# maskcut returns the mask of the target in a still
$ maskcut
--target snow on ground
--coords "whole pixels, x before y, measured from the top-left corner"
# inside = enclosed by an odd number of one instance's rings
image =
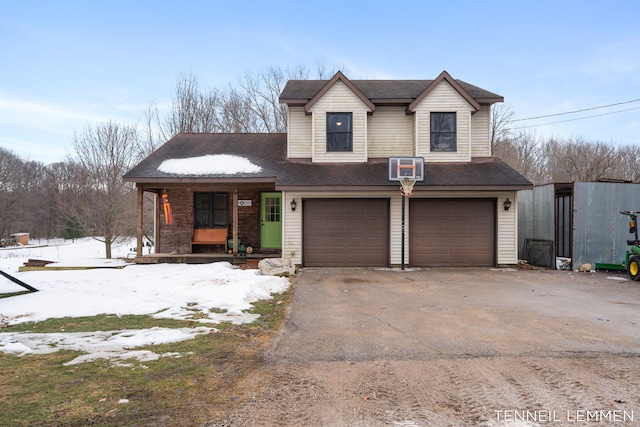
[[[253,302],[270,298],[271,294],[285,291],[289,286],[288,279],[261,275],[258,270],[241,270],[225,262],[195,265],[179,264],[129,265],[123,268],[99,268],[83,270],[63,270],[18,272],[18,267],[30,258],[54,261],[50,266],[91,266],[102,267],[128,264],[120,259],[104,260],[104,244],[89,238],[69,241],[30,242],[29,247],[0,249],[0,269],[39,290],[36,292],[0,299],[0,324],[10,325],[53,318],[91,316],[102,314],[124,315],[128,314],[151,315],[155,317],[191,320],[207,325],[227,321],[237,324],[254,321],[259,315],[245,313]],[[128,349],[149,345],[191,339],[196,335],[216,331],[211,326],[181,329],[155,328],[144,330],[105,331],[90,333],[0,333],[0,352],[17,355],[44,353],[64,349],[89,353],[68,363],[78,363],[106,357],[116,364],[126,359],[151,360],[160,356],[148,351],[133,351]],[[0,293],[20,292],[26,290],[0,275]],[[129,242],[113,249],[113,257],[127,256],[133,243]]]

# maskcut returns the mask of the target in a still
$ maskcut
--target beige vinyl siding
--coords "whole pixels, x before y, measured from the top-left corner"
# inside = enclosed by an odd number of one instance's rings
[[[497,238],[497,265],[513,265],[517,264],[517,244],[518,240],[517,227],[517,193],[514,192],[508,195],[502,195],[498,197],[497,204],[497,219],[498,223]],[[511,207],[508,212],[504,210],[503,204],[507,197],[512,203]]]
[[[402,257],[402,229],[401,225],[402,217],[402,198],[398,190],[398,193],[392,194],[390,201],[390,264],[393,266],[401,265]],[[409,201],[405,199],[405,265],[409,264],[408,263],[409,238],[408,240],[409,232],[408,209]]]
[[[334,192],[330,191],[308,192],[283,192],[283,204],[284,208],[283,223],[283,256],[292,258],[295,264],[302,264],[302,226],[303,204],[301,203],[304,198],[383,198],[390,199],[390,262],[393,267],[401,264],[401,226],[402,198],[399,191],[380,192]],[[497,204],[496,209],[497,215],[496,234],[496,264],[501,265],[517,265],[517,229],[516,225],[517,211],[517,198],[516,192],[469,191],[461,192],[443,192],[416,191],[411,198],[495,198]],[[409,200],[406,200],[405,225],[405,264],[409,259]],[[504,211],[503,202],[508,197],[513,203],[510,211]],[[295,212],[291,212],[290,205],[292,199],[296,199],[297,207]]]
[[[418,115],[414,113],[411,117],[411,126],[413,126],[413,129],[411,129],[411,135],[413,138],[413,155],[416,156],[420,151],[420,144],[421,142],[418,137],[418,130],[419,124]]]
[[[282,209],[283,213],[282,217],[283,221],[282,226],[283,237],[282,242],[282,256],[285,258],[291,258],[294,264],[302,265],[302,198],[300,193],[286,192],[282,192]],[[296,211],[292,212],[290,206],[292,199],[295,199],[297,204]]]
[[[367,118],[368,108],[342,81],[337,81],[313,106],[310,110],[313,115],[312,125],[313,137],[313,147],[312,158],[314,162],[367,162]],[[326,112],[351,112],[353,116],[353,152],[326,152]]]
[[[474,110],[462,96],[445,81],[442,81],[434,90],[425,97],[415,109],[416,141],[416,155],[424,157],[426,162],[452,162],[469,161],[471,157],[471,114]],[[430,152],[430,112],[456,112],[457,152]]]
[[[481,109],[471,116],[471,157],[491,157],[490,136],[490,106],[482,106]]]
[[[367,127],[368,133],[368,158],[380,158],[398,156],[414,156],[413,139],[413,116],[405,114],[405,107],[377,107],[374,113],[368,116],[368,123]]]
[[[288,158],[312,158],[312,121],[311,116],[306,115],[303,107],[289,107],[288,112],[288,125],[287,142]]]

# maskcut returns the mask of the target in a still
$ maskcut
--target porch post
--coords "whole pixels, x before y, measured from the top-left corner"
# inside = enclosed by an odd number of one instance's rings
[[[238,188],[235,188],[233,194],[233,204],[232,208],[233,222],[233,232],[232,236],[233,242],[233,255],[236,256],[238,255],[238,196]]]
[[[141,256],[143,249],[142,235],[143,229],[143,219],[144,197],[144,191],[142,187],[137,187],[137,228],[136,232],[137,236],[136,253],[137,256]]]
[[[155,237],[154,241],[155,253],[158,253],[158,251],[161,246],[161,233],[160,229],[161,225],[160,211],[162,210],[160,205],[160,194],[157,192],[153,192],[154,214],[154,229]]]

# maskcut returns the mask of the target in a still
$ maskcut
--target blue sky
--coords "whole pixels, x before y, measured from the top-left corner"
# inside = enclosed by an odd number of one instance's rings
[[[566,122],[528,128],[542,136],[579,137],[592,141],[640,145],[640,1],[545,1],[332,1],[312,2],[300,0],[226,1],[162,1],[110,0],[98,1],[0,0],[0,145],[27,159],[48,163],[65,160],[74,131],[82,132],[86,126],[110,120],[142,123],[146,106],[152,101],[161,106],[168,104],[179,73],[193,73],[202,84],[215,88],[233,84],[245,73],[259,73],[271,66],[286,68],[304,64],[312,71],[319,61],[330,69],[339,68],[351,79],[433,79],[444,69],[456,78],[502,95],[519,119],[554,114],[631,101],[617,106],[517,123],[528,126],[562,121]]]

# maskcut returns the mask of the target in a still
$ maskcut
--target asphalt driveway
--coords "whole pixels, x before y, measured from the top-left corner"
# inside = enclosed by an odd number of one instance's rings
[[[305,361],[427,360],[444,357],[517,355],[546,356],[557,354],[599,352],[625,354],[640,352],[640,282],[628,281],[625,275],[604,273],[584,273],[561,271],[476,268],[407,270],[335,268],[329,269],[307,269],[302,270],[296,285],[290,316],[268,356],[282,360]]]

